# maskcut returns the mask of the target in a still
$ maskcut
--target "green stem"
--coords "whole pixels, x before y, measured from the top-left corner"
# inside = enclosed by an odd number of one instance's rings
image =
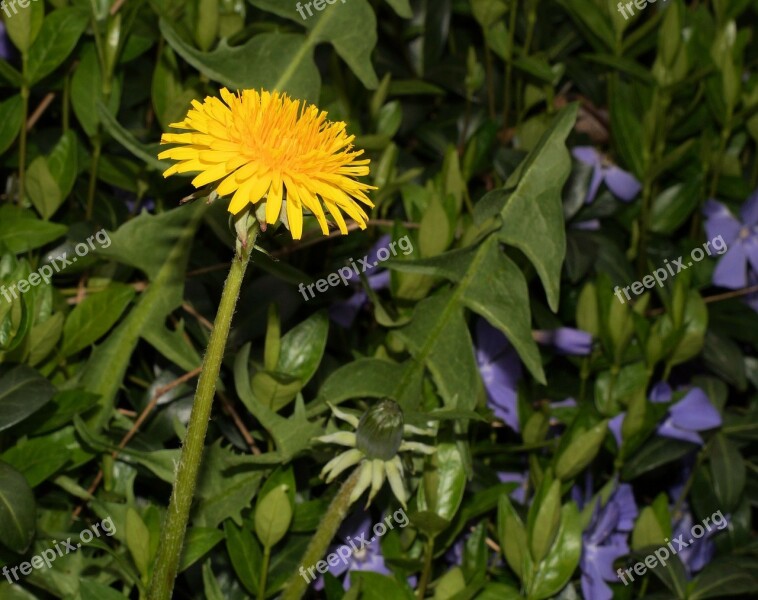
[[[329,544],[336,534],[339,527],[347,515],[351,503],[350,497],[357,483],[361,469],[356,468],[342,486],[332,501],[300,562],[301,569],[312,568],[327,552]],[[279,600],[300,600],[307,590],[308,582],[305,577],[299,571],[292,574]]]
[[[217,382],[235,308],[258,230],[252,233],[245,248],[239,245],[225,284],[201,372],[169,506],[163,529],[148,596],[148,600],[170,600],[178,570],[185,534],[204,449],[206,435]]]
[[[265,596],[267,581],[267,576],[269,567],[270,557],[270,547],[265,547],[264,550],[263,561],[262,561],[259,579],[259,587],[258,591],[257,600],[264,600]]]
[[[24,82],[21,87],[22,107],[22,118],[19,142],[19,188],[18,205],[22,206],[24,202],[25,175],[26,167],[27,141],[27,126],[30,90],[27,82],[27,61],[28,63],[27,53],[22,53],[22,74]]]
[[[417,598],[421,600],[425,597],[428,584],[431,574],[434,549],[434,538],[430,537],[427,541],[425,548],[424,566],[423,569],[417,590]]]
[[[97,180],[97,175],[102,145],[100,133],[98,132],[93,138],[93,153],[91,159],[90,175],[87,198],[86,215],[86,220],[91,220],[93,214],[94,202]]]

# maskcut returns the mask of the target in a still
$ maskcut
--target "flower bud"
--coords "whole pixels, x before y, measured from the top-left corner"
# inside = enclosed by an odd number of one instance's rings
[[[384,399],[373,406],[362,416],[357,429],[357,446],[369,459],[379,459],[387,461],[393,458],[397,453],[402,442],[404,420],[402,410],[397,403],[389,399]]]

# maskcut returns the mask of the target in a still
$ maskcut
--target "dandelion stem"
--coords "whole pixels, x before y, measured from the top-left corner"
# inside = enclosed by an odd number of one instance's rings
[[[163,529],[148,596],[148,600],[167,600],[171,597],[183,547],[184,539],[204,448],[206,435],[217,381],[233,315],[245,273],[257,234],[257,230],[252,234],[245,247],[238,244],[238,249],[225,284],[201,372],[169,506]]]
[[[300,562],[300,567],[307,569],[314,566],[327,552],[329,544],[334,537],[339,527],[345,518],[351,504],[350,497],[354,488],[357,483],[361,469],[356,468],[342,486],[330,504]],[[279,600],[300,600],[306,591],[309,582],[298,571],[292,574]]]

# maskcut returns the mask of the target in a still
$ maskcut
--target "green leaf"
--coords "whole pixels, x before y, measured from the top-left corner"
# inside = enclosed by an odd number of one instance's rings
[[[219,442],[207,448],[200,472],[196,494],[197,502],[193,515],[193,523],[198,526],[207,527],[214,527],[230,517],[237,525],[242,523],[242,512],[249,507],[260,485],[263,473],[262,469],[257,460],[258,456],[239,455],[228,449],[223,449]]]
[[[127,130],[117,121],[110,108],[98,100],[96,105],[96,109],[99,119],[103,126],[110,135],[137,158],[143,161],[149,166],[159,171],[165,171],[172,163],[159,160],[156,157],[159,152],[159,144],[155,144],[147,146],[139,142],[132,133]]]
[[[79,579],[80,600],[124,600],[124,595],[113,588],[93,580],[85,578]]]
[[[178,68],[175,54],[171,48],[166,45],[157,63],[153,74],[151,98],[156,115],[164,130],[168,130],[170,123],[181,121],[187,113],[193,99],[199,98],[195,90],[184,87]]]
[[[248,0],[254,6],[292,20],[306,27],[309,31],[305,43],[306,48],[314,47],[320,42],[330,42],[337,52],[366,87],[374,90],[378,85],[378,80],[370,57],[377,43],[377,27],[375,14],[367,0],[353,0],[337,3],[333,6],[327,5],[320,11],[314,8],[313,15],[304,19],[297,9],[297,5],[293,3],[283,3],[278,0]],[[307,15],[308,10],[302,12]]]
[[[50,73],[67,59],[90,20],[87,12],[79,8],[58,8],[46,16],[43,23],[38,36],[29,51],[27,76],[30,83],[35,83]]]
[[[328,376],[321,387],[318,398],[309,408],[309,417],[328,409],[326,402],[337,404],[352,398],[380,398],[392,396],[397,382],[403,374],[403,365],[386,360],[371,358],[361,358],[336,369]]]
[[[565,231],[563,219],[562,189],[571,171],[571,157],[565,145],[566,138],[573,129],[579,105],[572,104],[561,111],[517,172],[513,174],[506,184],[506,188],[515,187],[501,211],[502,223],[500,238],[505,243],[519,248],[530,260],[536,269],[544,286],[550,307],[554,311],[558,310],[561,270],[566,250]]]
[[[56,223],[50,223],[39,220],[29,211],[6,204],[0,208],[0,243],[5,245],[11,253],[18,254],[43,246],[63,236],[68,230],[67,226]]]
[[[746,482],[746,466],[741,454],[735,445],[723,433],[719,433],[712,439],[710,447],[710,468],[714,491],[719,501],[721,509],[725,511],[732,511],[739,505]]]
[[[561,514],[561,483],[558,478],[550,482],[546,477],[543,481],[544,490],[539,496],[539,503],[535,497],[536,509],[530,510],[529,526],[528,530],[531,555],[535,562],[540,562],[547,556],[557,536],[560,524]]]
[[[70,194],[78,173],[78,166],[77,151],[78,153],[76,133],[70,130],[63,133],[63,134],[51,153],[47,158],[47,164],[50,173],[56,182],[61,194],[63,200]]]
[[[94,45],[90,44],[84,46],[80,56],[80,62],[73,75],[71,83],[71,104],[75,114],[86,134],[91,137],[97,133],[97,128],[100,121],[97,107],[103,95],[102,75],[98,58]],[[115,115],[119,106],[120,94],[119,78],[114,78],[112,92],[108,104],[109,114]]]
[[[286,485],[279,485],[258,501],[255,512],[255,530],[258,537],[265,548],[271,548],[279,542],[286,534],[289,529],[292,519],[292,508],[288,494],[288,489]]]
[[[99,395],[101,408],[92,420],[98,430],[110,417],[114,400],[123,380],[133,352],[141,336],[148,330],[156,332],[165,331],[165,317],[182,304],[186,265],[190,246],[206,205],[200,202],[154,216],[144,213],[121,226],[117,231],[110,234],[111,246],[97,252],[126,262],[133,261],[147,273],[151,284],[140,296],[135,305],[102,344],[96,347],[82,372],[81,381],[71,380],[71,386],[82,385],[89,392]]]
[[[183,572],[199,560],[214,548],[225,537],[223,532],[214,528],[208,528],[193,527],[188,528],[179,569],[179,572]]]
[[[25,8],[15,7],[13,15],[3,19],[5,28],[8,36],[21,54],[27,54],[30,48],[38,36],[44,19],[44,3],[40,2],[33,2]]]
[[[34,495],[26,480],[20,473],[4,462],[0,462],[0,540],[3,545],[19,554],[25,553],[34,538],[36,515],[36,505]]]
[[[578,509],[573,501],[561,507],[560,526],[555,541],[551,550],[542,562],[537,566],[537,573],[531,583],[528,595],[529,600],[542,600],[553,596],[566,586],[579,563],[582,550],[582,527]]]
[[[19,93],[8,98],[0,103],[0,154],[4,153],[13,143],[21,130],[23,115],[23,102]]]
[[[415,596],[407,585],[399,582],[395,579],[386,575],[369,571],[351,571],[351,580],[356,582],[356,586],[360,591],[360,596],[361,600],[386,600],[390,598],[394,600],[414,600]]]
[[[555,469],[556,476],[561,480],[566,481],[576,476],[595,459],[607,434],[607,420],[602,420],[591,428],[575,438],[558,457]]]
[[[329,329],[329,320],[325,312],[318,312],[288,331],[282,338],[276,371],[296,378],[301,382],[303,387],[307,384],[316,372],[322,359],[326,346]]]
[[[664,545],[664,540],[671,537],[671,523],[668,505],[666,495],[662,493],[657,496],[652,505],[644,507],[641,511],[635,523],[631,538],[631,547],[635,550],[640,550],[651,547]]]
[[[622,470],[623,478],[628,481],[663,465],[675,461],[693,450],[693,445],[689,443],[660,437],[655,437],[646,443],[630,458],[626,461]]]
[[[46,379],[40,375],[35,370],[23,365],[19,365],[4,374],[0,380],[0,432],[22,421],[38,410],[52,399],[56,391],[55,387]]]
[[[143,578],[147,575],[151,559],[149,550],[150,546],[150,534],[149,530],[140,516],[134,508],[128,507],[126,514],[126,544],[129,550],[135,565]]]
[[[45,156],[39,156],[30,163],[26,176],[26,191],[33,205],[44,219],[47,219],[53,215],[63,201],[63,195],[51,173]]]
[[[213,573],[211,565],[211,559],[208,559],[203,565],[202,571],[203,575],[203,588],[206,600],[225,600],[225,596],[224,596],[217,578],[215,574]]]
[[[234,570],[242,584],[249,593],[256,594],[258,586],[258,572],[256,566],[261,564],[262,560],[261,551],[249,529],[245,527],[240,528],[228,520],[224,525],[227,551],[231,559]]]
[[[63,342],[60,355],[67,357],[89,346],[106,334],[118,321],[136,294],[135,289],[129,285],[117,283],[112,283],[109,287],[102,291],[89,295],[71,312],[66,320],[63,331]]]
[[[462,501],[466,486],[466,475],[463,465],[463,460],[455,443],[439,443],[437,447],[437,452],[426,461],[422,482],[418,489],[417,505],[420,512],[428,511],[443,519],[449,524],[455,516]]]
[[[412,9],[410,5],[409,0],[386,0],[387,2],[399,16],[403,18],[410,19],[413,15]]]
[[[715,598],[719,599],[728,596],[742,595],[756,597],[758,593],[758,579],[755,574],[755,566],[739,564],[729,556],[722,559],[716,559],[705,567],[702,572],[689,583],[690,594],[686,597],[692,600],[702,600],[710,598]]]
[[[522,579],[526,576],[525,567],[531,564],[531,558],[528,551],[527,536],[523,522],[514,508],[507,494],[501,494],[498,504],[497,523],[499,540],[503,554],[508,564],[518,577]]]
[[[285,92],[296,98],[314,102],[318,100],[320,85],[320,75],[313,60],[313,45],[308,43],[305,37],[299,34],[266,33],[255,36],[240,46],[231,47],[223,39],[213,52],[202,52],[192,47],[182,40],[172,25],[162,18],[160,22],[161,33],[170,46],[187,62],[209,78],[233,90],[256,89]]]
[[[45,481],[60,470],[71,459],[71,453],[67,447],[70,438],[65,434],[56,433],[47,436],[24,439],[0,455],[0,459],[14,468],[23,475],[30,487],[35,487]]]

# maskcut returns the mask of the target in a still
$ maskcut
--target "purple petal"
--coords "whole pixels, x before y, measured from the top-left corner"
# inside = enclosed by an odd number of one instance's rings
[[[391,241],[391,237],[388,233],[379,238],[369,251],[367,256],[369,265],[373,265],[376,263],[381,262],[377,255],[378,251],[383,248],[387,249],[387,252],[391,254],[389,247]]]
[[[739,240],[728,249],[717,265],[713,275],[713,284],[732,289],[739,289],[746,286],[747,280],[747,257],[744,246]]]
[[[622,412],[616,416],[611,419],[608,423],[608,427],[614,436],[618,447],[620,448],[622,444],[622,434],[621,430],[626,412]]]
[[[621,484],[614,493],[613,500],[619,508],[619,520],[616,530],[627,532],[633,529],[635,520],[638,514],[638,508],[634,496],[632,486],[628,484]]]
[[[687,431],[676,427],[672,424],[671,419],[666,419],[657,429],[657,433],[659,436],[693,443],[699,445],[703,444],[702,438],[696,433],[692,431]]]
[[[669,384],[665,382],[659,382],[651,389],[649,397],[652,402],[658,403],[662,403],[669,402],[672,398],[672,390]]]
[[[618,505],[610,500],[603,508],[596,508],[595,513],[597,517],[591,525],[587,536],[589,544],[600,544],[606,540],[611,534],[615,528],[618,522],[620,514]],[[600,504],[599,498],[597,503]]]
[[[517,483],[518,487],[511,492],[509,496],[521,504],[525,504],[528,481],[528,473],[510,472],[498,472],[497,475],[499,480],[503,483]]]
[[[743,244],[743,248],[749,262],[754,272],[758,272],[758,234],[753,234],[744,240]]]
[[[515,431],[519,432],[519,425],[517,405],[517,391],[518,383],[521,377],[521,365],[518,355],[503,334],[491,326],[485,320],[481,319],[477,323],[477,350],[476,354],[480,373],[489,397],[489,405],[493,410],[496,416],[501,419]]]
[[[591,219],[591,220],[573,223],[571,224],[571,228],[586,231],[595,231],[600,230],[601,224],[599,219]]]
[[[726,206],[719,202],[713,200],[709,200],[704,204],[703,212],[706,218],[705,226],[706,234],[709,239],[713,239],[721,235],[727,245],[730,246],[739,236],[742,225],[727,208]]]
[[[369,287],[374,291],[378,291],[383,289],[387,289],[390,285],[391,275],[390,271],[386,270],[382,270],[382,271],[368,277],[367,279]]]
[[[610,166],[605,169],[605,182],[607,186],[615,196],[627,202],[633,200],[640,192],[641,186],[638,180],[630,173],[621,169],[616,166]]]
[[[629,548],[625,540],[626,535],[614,535],[615,543],[601,546],[586,545],[586,560],[592,562],[601,578],[607,581],[618,581],[617,575],[613,567],[614,562],[621,557],[629,554]]]
[[[587,568],[583,567],[582,571],[581,584],[584,599],[601,600],[612,600],[613,596],[612,590],[603,580],[596,567],[593,566],[592,563],[588,563]]]
[[[748,198],[742,206],[740,211],[743,223],[748,226],[753,226],[758,225],[758,190],[755,190]]]
[[[553,330],[539,330],[534,332],[534,338],[539,344],[552,345],[558,351],[565,354],[574,355],[586,355],[590,353],[592,348],[592,334],[578,329],[564,327]]]
[[[329,315],[330,319],[342,327],[346,329],[350,328],[355,320],[359,312],[368,300],[367,294],[362,290],[357,292],[347,300],[336,302],[329,307]]]
[[[577,146],[572,149],[571,152],[574,158],[587,165],[596,167],[600,165],[601,161],[601,155],[593,146]]]
[[[721,426],[722,420],[720,414],[712,404],[703,390],[696,387],[691,390],[678,402],[670,409],[670,418],[672,423],[679,428],[694,431],[702,431]]]
[[[595,166],[585,201],[586,204],[590,204],[594,200],[597,195],[600,186],[603,180],[603,172],[600,165]]]

